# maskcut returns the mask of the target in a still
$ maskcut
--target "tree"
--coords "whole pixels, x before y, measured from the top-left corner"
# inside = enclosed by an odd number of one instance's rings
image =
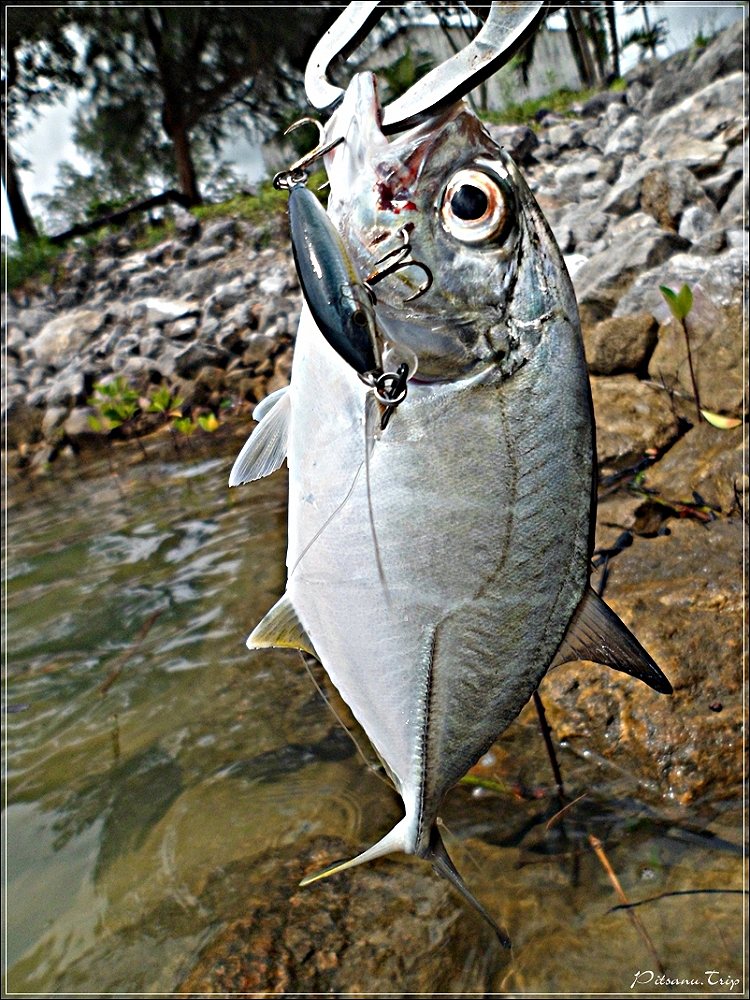
[[[302,18],[298,8],[249,6],[230,7],[164,5],[156,7],[80,4],[75,9],[75,18],[84,38],[89,92],[85,112],[93,120],[105,114],[112,123],[124,114],[123,95],[128,94],[128,110],[139,106],[139,132],[162,130],[170,145],[179,188],[191,205],[202,201],[194,155],[195,141],[203,141],[215,148],[232,127],[266,130],[295,92],[300,93],[303,67],[316,40],[339,12],[328,6],[306,8]]]
[[[2,97],[0,101],[3,123],[2,138],[5,151],[2,164],[2,176],[15,229],[20,239],[36,238],[38,234],[23,193],[18,171],[26,165],[13,155],[12,145],[23,131],[20,110],[34,114],[43,106],[60,100],[67,90],[80,84],[81,80],[77,67],[75,49],[69,36],[71,21],[70,9],[63,7],[31,7],[11,6],[6,9],[7,31],[2,46]]]

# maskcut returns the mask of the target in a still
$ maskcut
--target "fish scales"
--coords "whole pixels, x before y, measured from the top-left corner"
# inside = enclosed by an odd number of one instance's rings
[[[371,392],[317,328],[307,307],[302,312],[288,394],[267,411],[236,465],[230,484],[257,478],[287,458],[289,474],[288,582],[285,595],[248,639],[249,646],[296,645],[314,652],[373,744],[404,802],[405,817],[373,847],[333,871],[398,850],[428,858],[491,921],[460,879],[440,840],[436,822],[445,794],[514,720],[552,665],[574,658],[594,659],[639,677],[663,692],[670,684],[630,633],[589,589],[595,494],[593,415],[574,292],[552,233],[516,167],[463,104],[389,142],[382,134],[373,77],[356,75],[327,129],[345,140],[325,159],[331,182],[329,214],[357,273],[365,276],[407,231],[411,253],[436,276],[433,288],[416,302],[404,302],[413,280],[406,268],[391,277],[391,287],[378,291],[375,319],[393,359],[418,359],[418,373],[411,363],[408,396],[385,429],[380,429]]]

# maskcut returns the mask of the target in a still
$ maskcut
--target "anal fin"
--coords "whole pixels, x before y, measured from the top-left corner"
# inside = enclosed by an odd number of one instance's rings
[[[673,690],[669,681],[655,662],[621,620],[590,587],[575,612],[551,666],[552,668],[573,660],[587,660],[606,665],[635,677],[660,693],[671,694]]]
[[[253,631],[247,640],[247,647],[251,649],[275,647],[300,649],[316,657],[317,655],[311,641],[299,620],[297,613],[286,592],[263,618]]]
[[[287,454],[288,432],[291,407],[288,387],[273,394],[261,402],[254,412],[260,418],[260,422],[251,434],[234,463],[229,478],[229,487],[237,486],[254,481],[271,474],[281,466]],[[272,401],[272,396],[277,398]]]
[[[429,846],[421,854],[425,859],[430,861],[435,872],[453,885],[472,908],[478,912],[494,931],[502,947],[507,949],[511,949],[511,940],[505,929],[498,925],[482,904],[477,899],[469,889],[448,854],[437,827],[433,825],[430,834]]]
[[[394,852],[408,852],[409,817],[404,817],[378,842],[354,858],[333,863],[321,871],[301,879],[300,886],[305,886],[329,876]]]

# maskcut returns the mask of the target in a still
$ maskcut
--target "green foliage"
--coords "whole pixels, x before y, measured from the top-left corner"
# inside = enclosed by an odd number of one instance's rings
[[[692,291],[688,285],[684,284],[678,293],[675,292],[671,289],[665,286],[659,286],[661,293],[668,305],[672,314],[677,321],[681,322],[687,318],[693,306],[693,296]]]
[[[8,252],[2,255],[3,274],[7,274],[7,285],[9,289],[17,288],[29,279],[34,278],[49,281],[55,265],[63,251],[61,247],[52,245],[47,238],[42,237],[38,239],[22,239],[8,245]]]
[[[189,437],[199,428],[211,434],[219,428],[219,420],[213,412],[201,413],[196,416],[183,415],[181,407],[184,401],[173,394],[171,389],[164,385],[155,387],[145,399],[120,375],[109,382],[94,384],[95,393],[87,400],[95,412],[89,416],[89,423],[93,430],[107,434],[125,426],[135,429],[137,419],[144,414],[160,414],[171,431]]]
[[[88,404],[95,410],[95,414],[89,417],[89,425],[96,431],[110,431],[120,427],[133,419],[140,412],[139,394],[127,382],[122,376],[118,376],[110,382],[94,384],[95,393],[88,400]]]
[[[599,88],[587,89],[575,91],[565,87],[543,97],[526,100],[517,104],[512,104],[498,112],[490,112],[485,115],[486,120],[498,124],[522,124],[536,127],[537,123],[535,119],[536,114],[542,109],[564,115],[572,112],[572,107],[576,104],[584,101],[599,92]]]
[[[384,81],[385,87],[381,96],[381,100],[384,105],[393,101],[402,95],[434,66],[435,60],[428,52],[422,51],[413,52],[411,47],[407,47],[406,51],[399,57],[373,70],[379,80]]]

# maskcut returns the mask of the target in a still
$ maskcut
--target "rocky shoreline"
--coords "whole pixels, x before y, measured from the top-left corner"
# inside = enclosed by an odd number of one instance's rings
[[[692,394],[681,337],[659,292],[659,285],[692,285],[697,299],[690,320],[703,406],[714,412],[737,414],[742,406],[742,283],[746,246],[743,215],[747,192],[742,168],[747,158],[746,124],[738,114],[747,81],[742,66],[741,23],[717,38],[695,61],[685,52],[662,64],[645,63],[630,75],[626,90],[602,92],[577,108],[573,117],[542,114],[539,129],[496,126],[492,129],[519,160],[569,262],[577,292],[600,429],[600,461],[605,467],[626,462],[650,446],[661,452],[679,436],[675,401]],[[6,296],[4,335],[7,347],[3,412],[12,469],[47,470],[54,458],[74,457],[102,440],[90,427],[90,400],[95,384],[119,378],[147,403],[157,384],[167,385],[185,413],[246,416],[254,403],[288,381],[301,298],[283,218],[271,218],[262,227],[231,217],[203,225],[189,213],[180,213],[174,235],[148,250],[134,250],[135,231],[107,238],[96,250],[70,249],[60,261],[51,284],[17,290]],[[142,406],[143,416],[112,436],[146,433],[161,423]],[[674,394],[654,390],[653,382],[666,384]]]

